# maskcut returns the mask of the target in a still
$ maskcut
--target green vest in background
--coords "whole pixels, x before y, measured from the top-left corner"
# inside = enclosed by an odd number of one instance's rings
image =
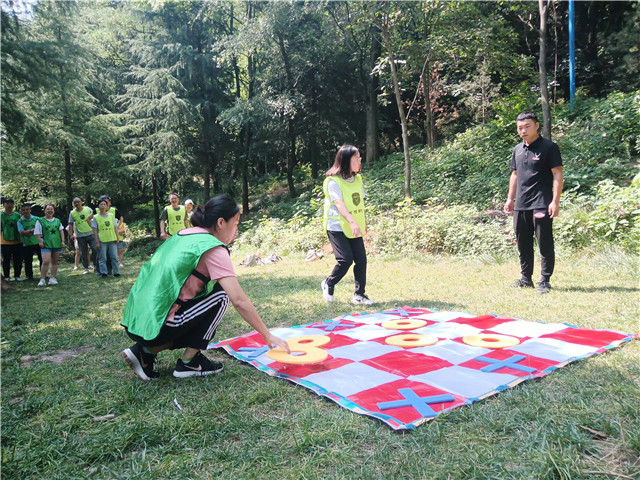
[[[343,232],[347,238],[355,238],[348,221],[341,215],[329,217],[329,209],[332,203],[329,197],[328,188],[328,183],[331,178],[337,183],[341,191],[345,206],[356,222],[364,235],[366,228],[364,205],[364,200],[362,197],[362,187],[363,185],[361,175],[357,174],[353,182],[347,182],[339,175],[328,177],[324,180],[323,189],[325,197],[324,220],[323,224],[326,230],[328,219],[340,220],[340,225]]]
[[[98,226],[98,235],[100,242],[115,242],[117,239],[116,233],[114,229],[115,219],[113,215],[109,212],[108,216],[106,217],[101,216],[99,213],[95,214],[93,218]]]
[[[31,214],[29,221],[21,217],[20,222],[24,230],[31,230],[35,228],[35,225],[39,218]],[[25,246],[29,246],[38,245],[38,241],[35,235],[28,236],[24,235],[26,236],[22,236],[23,244]]]
[[[81,233],[88,233],[92,231],[91,227],[87,221],[87,219],[92,213],[91,209],[85,205],[79,213],[75,208],[71,211],[71,215],[74,221],[76,230]]]
[[[57,248],[61,248],[62,242],[60,231],[61,221],[57,218],[55,216],[52,222],[44,218],[38,219],[42,227],[42,237],[44,248],[52,249]]]
[[[4,212],[0,212],[2,233],[5,241],[15,241],[21,239],[17,228],[17,223],[20,218],[20,214],[15,211],[9,215]]]
[[[124,310],[121,325],[127,328],[130,332],[147,340],[151,340],[157,337],[170,309],[178,298],[181,288],[197,266],[202,255],[209,250],[225,245],[214,236],[208,233],[194,233],[185,235],[178,234],[171,237],[158,248],[151,259],[142,266],[139,275],[130,292]],[[216,282],[209,282],[205,290],[194,298],[198,298],[209,293],[213,288]]]
[[[183,205],[179,206],[179,210],[174,210],[170,205],[164,208],[167,212],[167,224],[168,222],[167,231],[168,235],[174,235],[181,230],[185,228],[184,223],[184,219],[186,215],[186,209]]]

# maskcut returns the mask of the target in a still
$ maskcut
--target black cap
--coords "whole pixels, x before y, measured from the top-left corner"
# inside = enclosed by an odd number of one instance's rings
[[[9,203],[14,203],[14,201],[12,197],[6,197],[2,199],[2,204]]]
[[[107,200],[111,201],[111,197],[110,196],[105,194],[106,195],[102,195],[99,199],[99,202],[105,200]]]

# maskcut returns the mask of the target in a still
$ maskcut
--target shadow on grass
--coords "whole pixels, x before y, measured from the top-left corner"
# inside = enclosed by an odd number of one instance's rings
[[[589,287],[572,286],[568,287],[554,287],[554,290],[561,292],[576,292],[591,293],[600,292],[621,293],[625,293],[640,292],[640,288],[613,286],[593,287]]]

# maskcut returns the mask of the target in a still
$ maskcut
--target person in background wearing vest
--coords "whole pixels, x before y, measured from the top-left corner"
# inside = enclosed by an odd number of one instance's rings
[[[553,219],[559,215],[559,203],[563,185],[563,169],[560,151],[555,143],[538,135],[539,123],[534,112],[522,112],[516,119],[517,132],[523,141],[514,148],[511,164],[512,173],[509,182],[508,198],[504,206],[505,213],[513,213],[513,222],[521,269],[521,278],[514,283],[513,287],[533,287],[532,276],[534,268],[534,235],[537,240],[541,257],[541,279],[538,285],[538,293],[547,294],[551,290],[550,278],[554,271],[555,261],[554,241],[552,230]]]
[[[0,245],[2,256],[2,260],[3,274],[6,281],[10,281],[10,275],[11,261],[13,258],[14,278],[17,281],[22,281],[21,275],[22,265],[22,240],[18,230],[17,224],[20,218],[20,214],[14,210],[15,205],[13,198],[6,198],[2,200],[3,206],[3,210],[0,214],[1,218]]]
[[[78,197],[73,198],[74,209],[70,212],[68,220],[69,232],[72,239],[77,242],[81,255],[81,262],[84,268],[83,274],[89,274],[89,247],[91,250],[91,263],[96,270],[98,268],[97,255],[97,249],[92,228],[88,220],[93,216],[93,210],[89,207],[83,205],[83,201]]]
[[[193,226],[190,221],[191,216],[193,212],[194,205],[193,200],[189,199],[187,199],[184,204],[186,212],[185,223],[185,228],[188,228]]]
[[[337,262],[330,276],[321,282],[323,297],[327,302],[334,302],[334,287],[347,273],[352,263],[354,264],[355,291],[351,302],[355,304],[371,305],[375,303],[365,295],[367,259],[363,237],[366,232],[364,205],[364,193],[362,179],[359,173],[361,169],[361,157],[357,148],[350,145],[344,145],[339,150],[335,158],[333,166],[326,172],[326,178],[323,185],[325,199],[324,224]]]
[[[120,212],[116,207],[112,206],[111,197],[106,194],[100,197],[98,203],[103,200],[105,200],[107,204],[107,210],[112,213],[117,224],[124,223],[124,219]],[[112,270],[113,259],[111,255],[109,250],[107,253],[107,268],[109,274]],[[117,249],[124,248],[124,245],[120,246],[121,241],[117,243]],[[96,268],[96,275],[98,274],[98,270]],[[119,254],[118,257],[119,260]]]
[[[160,217],[161,238],[165,240],[171,236],[174,235],[184,228],[187,228],[188,224],[185,205],[179,205],[179,197],[175,191],[169,195],[170,205],[166,206],[163,210]]]
[[[122,352],[126,362],[140,379],[147,380],[160,376],[153,368],[157,353],[162,351],[185,348],[183,355],[178,360],[172,376],[179,378],[210,375],[222,370],[223,364],[212,361],[201,353],[212,340],[230,301],[247,323],[261,334],[270,349],[274,344],[291,353],[286,342],[270,333],[253,305],[240,286],[226,245],[235,238],[239,221],[239,207],[233,199],[226,195],[219,195],[209,200],[203,207],[198,206],[192,216],[193,227],[181,231],[162,244],[148,262],[144,264],[126,302],[121,323],[129,337],[137,343]]]
[[[64,235],[64,228],[60,220],[54,217],[55,212],[55,208],[53,204],[46,204],[44,210],[44,217],[37,220],[34,231],[41,249],[42,258],[41,279],[37,286],[45,286],[46,277],[51,264],[51,274],[48,285],[58,285],[56,277],[60,255],[65,246]]]
[[[119,239],[116,220],[113,213],[108,210],[108,205],[106,200],[101,200],[98,204],[99,212],[92,217],[92,227],[94,235],[96,247],[98,251],[99,265],[99,271],[103,278],[107,278],[108,274],[107,263],[107,257],[109,257],[111,262],[113,277],[119,277],[118,260],[117,249],[116,245]]]
[[[24,264],[26,276],[27,280],[33,280],[33,256],[36,255],[39,261],[40,270],[42,267],[42,259],[37,237],[35,235],[35,227],[38,217],[31,215],[31,206],[28,204],[22,204],[20,211],[21,217],[17,224],[19,233],[22,237],[22,257]]]

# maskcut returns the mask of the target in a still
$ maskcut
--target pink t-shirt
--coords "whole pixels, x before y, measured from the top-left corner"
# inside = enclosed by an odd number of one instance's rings
[[[198,272],[208,277],[213,281],[228,277],[236,277],[232,262],[229,254],[225,248],[221,246],[212,249],[204,253],[201,257],[196,268]],[[192,299],[198,294],[204,290],[205,282],[191,274],[183,285],[178,298],[185,302]],[[201,227],[191,227],[180,232],[181,234],[198,233],[208,233],[207,230]],[[174,304],[170,310],[165,321],[171,321],[175,313],[180,307],[180,305]]]

